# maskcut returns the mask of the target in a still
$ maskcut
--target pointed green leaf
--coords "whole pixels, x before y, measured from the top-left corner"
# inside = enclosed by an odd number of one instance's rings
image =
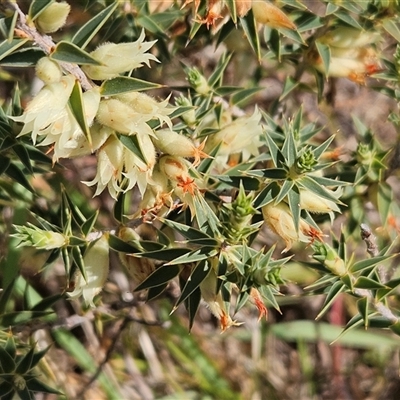
[[[172,261],[179,257],[182,257],[188,254],[190,254],[191,250],[192,249],[186,248],[176,247],[178,248],[170,248],[154,251],[148,252],[144,252],[137,255],[141,257],[155,259],[161,261]]]
[[[283,184],[280,189],[280,191],[276,199],[275,200],[275,204],[277,204],[284,200],[294,186],[294,182],[291,180],[285,180],[283,183]]]
[[[163,87],[163,85],[158,84],[131,77],[124,77],[120,76],[115,78],[104,81],[101,87],[101,96],[111,96],[132,91],[145,91],[153,89],[158,89]]]
[[[42,12],[52,3],[56,0],[32,0],[31,4],[30,5],[28,13],[30,20],[34,21],[40,14]]]
[[[72,247],[71,252],[72,258],[74,262],[78,268],[87,283],[87,277],[86,270],[83,258],[82,253],[80,248],[75,246],[76,247]]]
[[[231,55],[229,55],[223,54],[221,58],[220,58],[216,67],[211,76],[209,77],[208,82],[209,86],[212,87],[219,84],[220,86],[222,83],[222,77],[228,65],[231,58]]]
[[[16,23],[18,18],[18,14],[16,10],[12,16],[0,19],[0,31],[5,38],[7,38],[8,42],[12,42],[14,35],[14,31]]]
[[[36,378],[32,378],[27,381],[27,387],[30,391],[35,392],[47,393],[52,394],[60,395],[64,396],[64,393],[61,392],[53,388],[42,382]]]
[[[14,372],[16,367],[14,358],[1,346],[0,347],[0,361],[1,367],[4,373],[10,373]]]
[[[72,91],[69,100],[69,105],[73,115],[89,143],[90,146],[92,146],[92,140],[89,128],[87,123],[86,114],[84,108],[82,93],[82,89],[79,81],[76,80]]]
[[[386,255],[382,256],[379,256],[368,259],[362,260],[354,263],[350,268],[350,272],[354,273],[374,268],[374,267],[380,263],[393,257],[395,256],[393,255]]]
[[[281,96],[280,95],[279,101],[281,101],[289,94],[295,89],[298,87],[299,84],[300,83],[290,76],[288,76],[285,81]]]
[[[192,329],[195,317],[201,301],[201,292],[199,287],[192,292],[192,293],[185,301],[186,309],[188,310],[189,318],[189,332]]]
[[[289,207],[292,213],[294,222],[295,228],[298,231],[300,223],[300,196],[299,191],[297,186],[293,186],[289,192],[288,191],[288,195]]]
[[[72,63],[80,65],[102,65],[101,63],[94,59],[91,55],[74,44],[66,41],[61,41],[57,43],[54,49],[50,55],[50,58],[61,62]]]
[[[329,190],[325,189],[325,187],[318,183],[314,178],[309,175],[307,176],[303,176],[299,182],[304,188],[309,190],[317,195],[332,201],[336,203],[337,199],[333,193]]]
[[[160,221],[166,225],[180,233],[181,235],[187,239],[211,239],[211,236],[197,229],[191,227],[187,225],[176,222],[168,219],[162,218],[160,218]]]
[[[192,251],[179,257],[178,257],[171,261],[169,261],[167,265],[174,265],[190,263],[200,261],[215,256],[218,252],[218,250],[213,247],[203,247]]]
[[[258,209],[273,201],[277,196],[279,194],[279,190],[280,190],[279,186],[276,182],[272,182],[266,186],[259,194],[255,199],[253,205],[256,209]]]
[[[252,10],[250,10],[244,18],[240,18],[240,22],[247,39],[249,43],[257,57],[258,60],[261,60],[261,54],[260,43],[258,35],[258,31]]]
[[[242,104],[250,98],[255,94],[264,89],[260,87],[251,87],[253,88],[243,89],[238,91],[230,97],[229,103],[233,106]]]
[[[147,165],[147,161],[145,156],[142,151],[140,144],[136,135],[127,136],[125,135],[120,135],[119,138],[122,144],[135,154],[138,157]]]
[[[139,291],[166,284],[167,283],[174,278],[180,273],[181,267],[177,265],[168,266],[164,265],[156,269],[153,273],[152,273],[141,283],[136,287],[134,291]]]
[[[168,285],[168,283],[164,283],[163,285],[155,286],[148,289],[147,300],[148,301],[150,301],[154,299],[164,292]]]
[[[192,273],[187,281],[185,286],[182,291],[181,295],[175,304],[174,308],[176,308],[185,300],[197,289],[207,276],[210,272],[211,269],[208,261],[204,260],[200,262],[194,269]]]
[[[363,28],[355,18],[350,15],[350,13],[341,10],[334,12],[334,15],[343,21],[347,24],[357,29],[363,29]]]
[[[368,299],[367,297],[363,297],[357,301],[357,308],[359,312],[363,319],[364,323],[364,327],[366,328],[368,327],[368,323],[369,305]]]
[[[373,290],[378,289],[384,289],[387,287],[386,286],[370,278],[362,276],[360,276],[356,281],[354,284],[354,287],[357,288]]]
[[[100,211],[98,210],[97,210],[82,224],[81,229],[82,232],[85,237],[93,230],[95,224],[96,224],[98,216]]]
[[[110,248],[118,252],[126,253],[129,254],[133,254],[138,253],[142,251],[142,249],[131,243],[128,243],[124,241],[118,237],[112,234],[109,234],[109,236],[108,240]]]
[[[394,324],[389,327],[391,331],[395,333],[396,335],[400,336],[400,322],[398,322]]]
[[[317,50],[322,60],[325,72],[325,73],[328,77],[329,74],[329,69],[331,56],[331,52],[330,47],[325,44],[318,41],[316,41],[316,44]]]
[[[31,308],[31,311],[49,311],[49,308],[53,306],[56,302],[65,297],[64,296],[63,294],[56,294],[46,297],[45,297]]]
[[[0,316],[0,329],[6,329],[10,327],[10,326],[14,326],[24,324],[30,322],[34,319],[44,317],[49,315],[53,313],[53,311],[20,311],[14,312],[4,314]]]
[[[28,190],[33,193],[35,192],[34,190],[31,186],[27,178],[27,175],[18,167],[13,163],[9,163],[7,170],[4,173],[14,181],[18,183]]]
[[[29,351],[25,354],[23,356],[17,364],[15,372],[22,375],[26,374],[32,367],[31,367],[35,350],[35,347],[31,347]]]
[[[327,295],[321,310],[318,314],[316,318],[316,320],[320,319],[327,311],[331,306],[335,300],[341,293],[345,291],[346,288],[342,281],[336,281],[330,288]]]
[[[99,31],[114,12],[118,6],[118,2],[113,2],[101,12],[97,14],[91,19],[87,22],[76,32],[71,41],[74,44],[82,49],[84,49],[87,45]]]

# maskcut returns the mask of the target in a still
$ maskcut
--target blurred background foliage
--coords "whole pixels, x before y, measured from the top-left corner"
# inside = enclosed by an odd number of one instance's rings
[[[157,40],[151,51],[160,62],[132,71],[133,90],[148,90],[155,99],[168,99],[175,108],[172,118],[175,132],[206,141],[206,151],[214,157],[202,159],[192,179],[205,176],[204,195],[182,213],[177,210],[150,224],[127,215],[141,216],[137,189],[113,199],[106,191],[93,198],[93,189],[83,184],[97,174],[95,155],[52,162],[50,147],[35,147],[27,136],[16,137],[21,127],[7,116],[19,116],[41,88],[33,67],[47,51],[21,32],[21,17],[11,1],[0,4],[0,104],[0,269],[2,290],[0,300],[0,392],[7,398],[24,398],[65,399],[399,399],[399,275],[397,264],[399,217],[399,124],[400,6],[396,0],[336,1],[283,0],[258,4],[248,1],[87,1],[73,1],[65,26],[50,35],[57,47],[49,49],[54,60],[83,62],[88,53],[104,42],[134,42],[144,29],[147,41]],[[84,254],[91,237],[97,231],[107,232],[110,249],[110,273],[100,296],[95,297],[95,309],[69,297],[77,270],[85,274]],[[224,166],[216,165],[224,150],[212,138],[225,124],[258,113],[262,133],[257,152],[246,159],[237,149]],[[215,261],[218,265],[219,287],[241,325],[219,334],[222,323],[199,300],[207,275],[203,273]],[[300,243],[276,228],[266,210],[274,202],[284,202],[292,217],[295,239],[304,222],[312,244]],[[68,235],[69,247],[19,246],[22,232],[16,226]],[[331,202],[330,209],[320,213],[299,207],[301,191],[307,189]],[[126,256],[133,253],[142,255],[139,262],[156,271],[147,279],[126,273]],[[52,1],[20,2],[20,10],[34,21]],[[260,292],[268,309],[268,318],[253,304],[243,306],[254,288]],[[107,80],[102,85],[103,95],[124,90],[127,80],[115,81],[112,87]],[[134,226],[139,237],[124,238],[123,228]],[[239,126],[245,138],[254,127]],[[223,255],[227,244],[233,249],[228,258]],[[227,292],[229,284],[236,284],[237,291]],[[227,268],[228,260],[236,266],[233,272]],[[157,121],[150,122],[151,129],[158,129]],[[123,144],[137,151],[133,142]]]

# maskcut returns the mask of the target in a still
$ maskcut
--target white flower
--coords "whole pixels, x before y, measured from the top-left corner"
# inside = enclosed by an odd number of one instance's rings
[[[83,257],[84,266],[87,279],[86,280],[80,272],[77,273],[74,291],[67,294],[72,298],[76,298],[82,295],[85,303],[92,307],[95,307],[93,300],[96,295],[101,291],[107,279],[109,270],[109,247],[107,235],[103,234],[99,239],[89,245]]]
[[[200,163],[201,158],[205,158],[209,156],[201,150],[204,148],[205,142],[204,142],[197,147],[192,140],[186,136],[173,131],[169,129],[163,129],[154,132],[155,140],[153,141],[157,148],[164,153],[176,156],[194,158],[194,167]]]
[[[21,136],[32,132],[32,140],[35,144],[38,136],[50,133],[54,134],[58,134],[63,132],[65,128],[70,129],[67,120],[69,120],[67,108],[67,104],[75,82],[75,77],[72,75],[67,75],[58,82],[45,85],[33,100],[29,102],[22,116],[16,117],[9,117],[15,121],[25,123],[23,128],[18,136]]]
[[[308,235],[312,232],[314,232],[312,227],[310,227],[308,223],[301,218],[300,221],[299,232],[296,230],[292,214],[287,203],[282,202],[277,204],[269,203],[262,208],[262,211],[264,219],[273,232],[280,236],[285,242],[286,246],[282,253],[287,252],[292,247],[293,243],[299,240],[305,242],[309,241],[306,235]]]
[[[89,154],[96,149],[90,146],[80,127],[68,106],[67,108],[66,106],[64,115],[60,115],[60,118],[56,125],[63,126],[62,130],[55,129],[48,131],[45,129],[42,134],[47,136],[40,144],[42,146],[54,144],[54,151],[53,160],[57,161],[60,158],[74,157],[81,155]],[[92,124],[98,109],[100,101],[100,95],[99,88],[94,88],[82,94],[83,102],[84,114],[88,127]]]
[[[144,93],[134,91],[121,94],[115,97],[131,107],[133,110],[141,115],[144,121],[149,121],[153,119],[158,119],[161,124],[166,123],[171,130],[172,128],[172,124],[170,118],[167,116],[170,114],[177,108],[173,107],[168,107],[169,103],[169,97],[161,102],[156,101],[155,99],[148,95]]]
[[[221,130],[214,134],[209,135],[204,150],[208,154],[220,143],[220,147],[217,156],[215,159],[215,164],[220,167],[226,166],[227,161],[230,155],[234,154],[241,153],[244,160],[248,159],[252,155],[257,155],[261,144],[260,137],[263,132],[261,125],[260,126],[261,115],[257,108],[251,116],[241,117],[228,124],[223,126]]]
[[[153,131],[146,122],[151,119],[135,110],[127,104],[117,99],[114,98],[110,99],[102,100],[99,107],[97,117],[98,122],[109,127],[122,134],[129,135],[141,132],[151,135]]]
[[[110,194],[115,200],[122,189],[120,185],[122,180],[123,175],[122,175],[124,163],[123,157],[124,151],[124,147],[120,141],[114,136],[110,136],[105,143],[99,150],[97,154],[98,163],[97,166],[97,172],[95,178],[89,182],[83,182],[88,186],[92,186],[97,184],[97,188],[95,192],[94,196],[98,195],[107,187]]]
[[[108,43],[101,46],[92,52],[91,53],[92,57],[103,64],[102,66],[86,65],[82,66],[82,68],[89,78],[96,80],[103,80],[113,78],[124,72],[140,67],[145,63],[148,67],[151,60],[158,61],[154,55],[145,53],[154,45],[156,41],[144,42],[145,34],[143,29],[137,41],[130,43],[122,43],[118,44],[112,43]]]

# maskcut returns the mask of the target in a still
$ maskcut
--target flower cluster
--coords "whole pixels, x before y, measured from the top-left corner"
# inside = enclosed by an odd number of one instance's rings
[[[361,84],[365,83],[365,79],[372,74],[378,72],[380,68],[376,51],[373,46],[379,38],[379,34],[375,32],[362,31],[354,28],[344,27],[339,27],[327,33],[318,39],[319,42],[329,47],[330,55],[329,66],[326,66],[321,56],[317,53],[312,54],[311,64],[318,70],[327,76],[338,77],[344,77]]]

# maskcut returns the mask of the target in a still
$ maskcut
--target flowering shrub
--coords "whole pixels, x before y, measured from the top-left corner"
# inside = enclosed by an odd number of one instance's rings
[[[0,72],[16,85],[3,97],[0,117],[1,197],[3,210],[24,208],[30,212],[23,223],[16,220],[2,226],[12,245],[46,252],[46,262],[37,270],[63,264],[64,275],[59,293],[52,300],[39,302],[29,312],[44,312],[58,300],[81,301],[85,312],[102,307],[102,292],[118,259],[134,283],[134,289],[150,300],[180,284],[173,311],[182,304],[187,309],[190,330],[203,300],[219,322],[221,331],[242,324],[239,311],[249,302],[263,320],[269,307],[280,311],[279,297],[287,284],[284,272],[297,263],[320,274],[308,287],[309,294],[326,294],[318,318],[324,315],[343,292],[355,298],[357,307],[344,329],[378,326],[400,334],[396,294],[399,283],[396,272],[389,272],[400,216],[396,195],[399,152],[395,142],[383,144],[368,122],[370,109],[342,125],[334,108],[342,85],[383,96],[397,105],[400,55],[397,3],[384,1],[300,2],[238,1],[187,1],[183,4],[148,2],[88,2],[88,11],[73,2],[33,1],[27,9],[23,2],[5,1],[1,6]],[[34,313],[19,321],[5,305],[11,299],[18,271],[5,266],[3,262],[2,326],[8,328],[45,315]],[[5,380],[10,399],[26,390]],[[98,196],[113,207],[111,213],[95,207]],[[385,116],[395,131],[400,119],[395,111]],[[41,177],[54,195],[42,193],[36,178]],[[84,14],[84,24],[78,30],[74,12]],[[22,70],[36,68],[27,79],[19,79]],[[78,182],[69,181],[69,169],[76,169]],[[217,50],[208,64],[200,58],[209,56],[211,47]],[[279,86],[275,94],[265,82]],[[360,241],[365,241],[367,251],[360,251]],[[196,66],[194,52],[200,50]],[[37,390],[50,391],[45,385]]]

